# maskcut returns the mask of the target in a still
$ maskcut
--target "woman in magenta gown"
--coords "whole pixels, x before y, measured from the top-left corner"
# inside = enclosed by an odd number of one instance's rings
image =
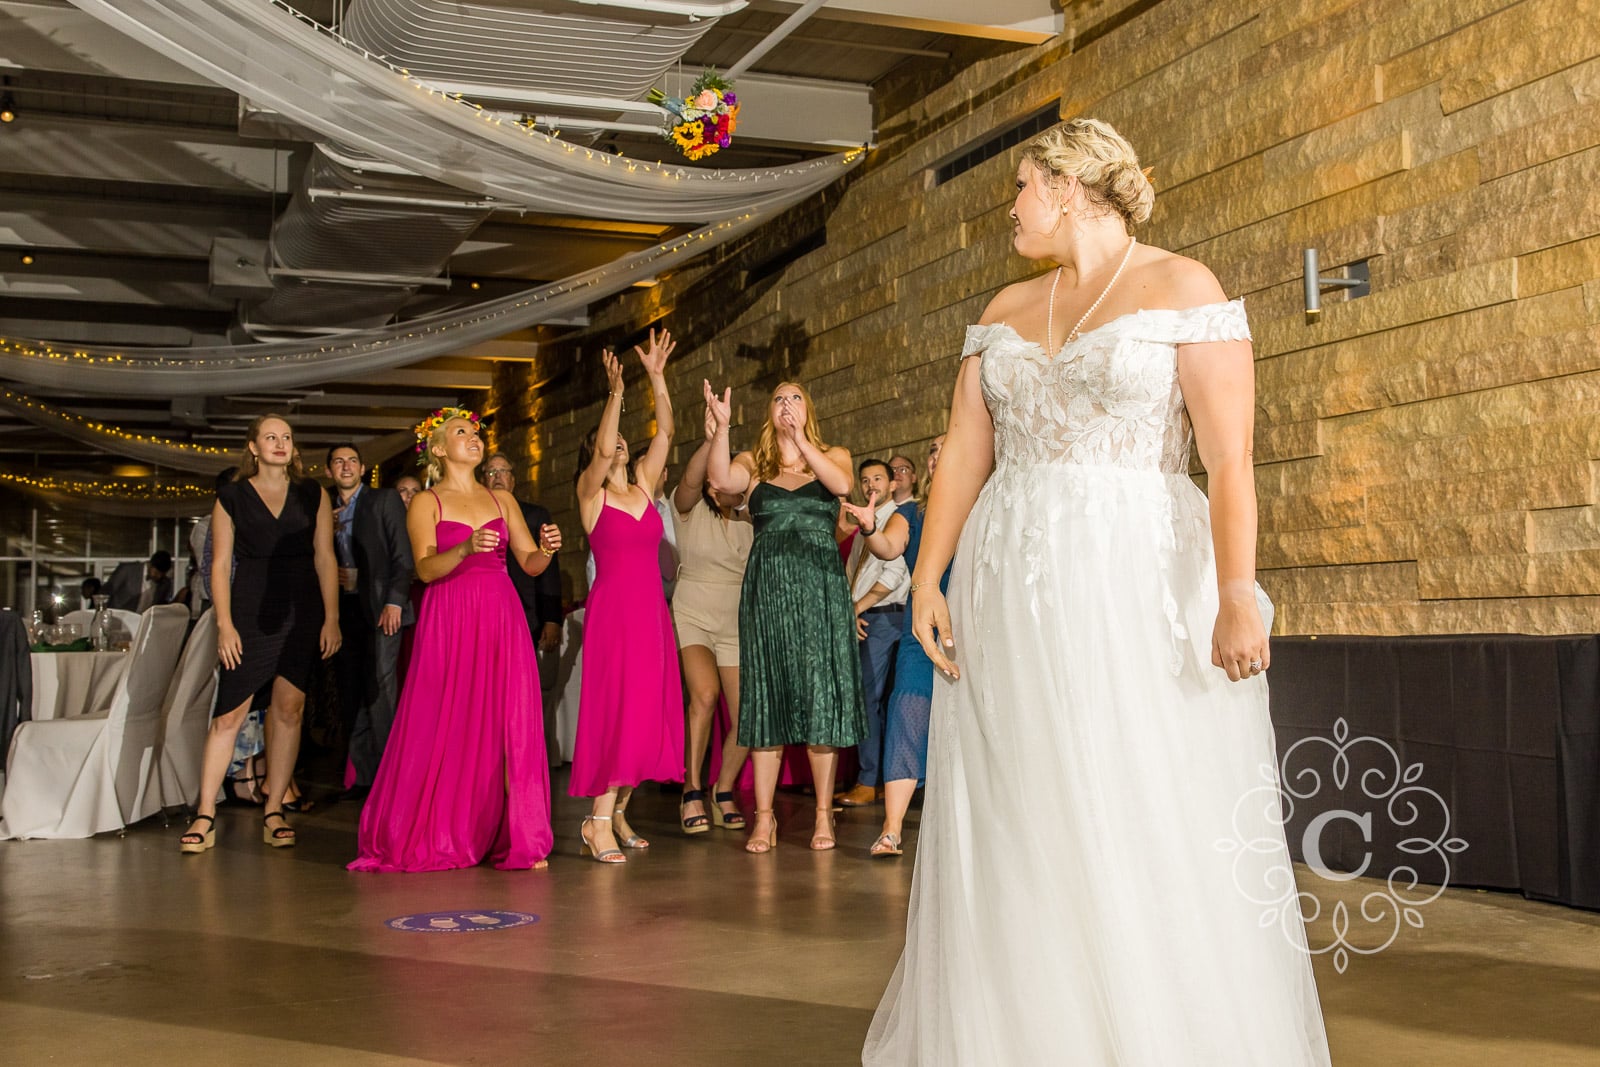
[[[478,486],[471,475],[484,456],[474,414],[447,407],[420,426],[432,489],[416,495],[407,517],[418,577],[427,583],[411,660],[394,727],[360,821],[358,858],[348,866],[356,871],[433,871],[475,866],[488,857],[497,869],[544,868],[553,840],[549,814],[549,786],[537,667],[521,606],[504,564],[507,550],[530,575],[541,572],[561,543],[557,527],[543,526],[536,544],[513,497]]]
[[[580,828],[582,851],[602,862],[619,863],[626,858],[616,845],[639,850],[649,846],[627,823],[624,812],[634,786],[644,781],[682,781],[684,764],[684,718],[674,630],[662,588],[658,551],[664,530],[649,489],[661,481],[674,426],[663,368],[674,345],[666,331],[658,338],[652,329],[648,352],[635,348],[647,372],[655,402],[656,434],[636,470],[640,486],[629,482],[627,449],[618,432],[624,381],[618,359],[608,350],[603,356],[611,391],[598,428],[580,452],[577,491],[580,513],[596,563],[596,577],[586,604],[582,685],[569,793],[594,798],[591,813]]]

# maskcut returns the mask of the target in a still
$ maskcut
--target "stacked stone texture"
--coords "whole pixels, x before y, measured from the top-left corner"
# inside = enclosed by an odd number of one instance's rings
[[[1059,98],[1063,116],[1097,115],[1125,132],[1154,171],[1158,206],[1140,239],[1201,259],[1248,305],[1256,340],[1260,579],[1279,606],[1278,633],[1595,632],[1600,622],[1600,0],[1323,0],[1170,0],[1151,6],[1103,0],[1069,5],[1066,41],[979,64],[880,128],[880,143],[865,171],[737,249],[594,309],[594,325],[582,342],[553,347],[532,366],[502,366],[496,393],[499,441],[524,463],[524,485],[578,534],[570,489],[577,444],[600,415],[599,347],[661,320],[685,339],[669,375],[679,420],[674,463],[680,468],[702,431],[701,379],[735,388],[735,443],[751,443],[772,384],[791,376],[811,387],[826,438],[862,456],[921,455],[943,425],[964,331],[1000,287],[1037,269],[1011,252],[1008,220],[1015,150],[937,186],[931,171],[956,152]],[[1373,292],[1355,301],[1330,293],[1320,321],[1307,325],[1301,308],[1301,250],[1316,246],[1326,271],[1366,259]],[[750,280],[750,268],[823,222],[827,242],[768,279]],[[631,368],[623,430],[639,441],[650,431],[647,388]]]

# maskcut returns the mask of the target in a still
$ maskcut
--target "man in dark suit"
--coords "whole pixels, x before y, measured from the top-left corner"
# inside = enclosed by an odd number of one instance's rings
[[[558,551],[550,560],[549,565],[539,576],[529,576],[507,555],[508,570],[519,595],[537,654],[547,747],[552,766],[559,766],[561,762],[555,715],[559,695],[555,690],[564,616]],[[504,453],[495,453],[486,460],[482,472],[485,485],[492,490],[515,491],[515,472],[509,459]],[[551,512],[539,504],[518,500],[530,531],[537,531],[544,525],[552,522]]]
[[[398,660],[403,639],[402,628],[415,622],[409,596],[413,564],[404,506],[396,491],[363,485],[366,470],[356,445],[345,443],[331,447],[326,458],[335,510],[335,545],[339,568],[342,647],[335,660],[341,707],[355,783],[346,795],[358,799],[370,790],[395,717],[398,699]]]

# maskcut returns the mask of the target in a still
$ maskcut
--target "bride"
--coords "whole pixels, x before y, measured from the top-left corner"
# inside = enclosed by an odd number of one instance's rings
[[[862,1060],[868,1065],[1319,1065],[1330,1061],[1299,912],[1283,923],[1256,902],[1293,884],[1281,826],[1261,799],[1262,769],[1276,764],[1265,677],[1271,656],[1254,577],[1253,358],[1244,310],[1200,263],[1135,241],[1128,227],[1148,219],[1155,194],[1127,141],[1102,121],[1077,119],[1056,126],[1027,145],[1017,173],[1013,242],[1020,255],[1060,266],[1001,291],[968,334],[912,586],[914,631],[943,677],[934,694],[925,803],[904,953],[872,1023]],[[1192,442],[1208,472],[1209,503],[1187,476]],[[947,605],[938,578],[954,557]]]

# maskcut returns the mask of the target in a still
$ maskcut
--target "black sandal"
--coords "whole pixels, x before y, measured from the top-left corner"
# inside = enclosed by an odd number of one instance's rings
[[[710,817],[705,814],[683,817],[683,809],[686,804],[698,801],[704,806],[705,802],[705,792],[699,789],[683,791],[680,803],[680,819],[683,831],[687,834],[692,835],[708,832],[710,828]]]
[[[220,804],[227,806],[261,806],[264,802],[260,787],[254,783],[264,783],[264,776],[224,777],[224,797]],[[243,796],[236,790],[242,786],[246,791]]]
[[[266,813],[263,817],[263,839],[265,843],[274,848],[291,847],[295,845],[295,830],[288,824],[282,809],[277,809]],[[279,818],[284,825],[275,829],[265,825],[274,817]]]
[[[719,805],[723,803],[732,803],[736,801],[735,794],[731,791],[715,792],[713,796],[714,803],[711,807],[713,822],[719,827],[726,829],[742,829],[746,825],[746,821],[742,813],[736,810],[732,812],[724,812]]]
[[[208,824],[207,828],[203,831],[191,830],[180,836],[180,852],[198,854],[211,849],[215,843],[215,820],[213,816],[200,814],[195,816],[194,823],[204,819]]]

